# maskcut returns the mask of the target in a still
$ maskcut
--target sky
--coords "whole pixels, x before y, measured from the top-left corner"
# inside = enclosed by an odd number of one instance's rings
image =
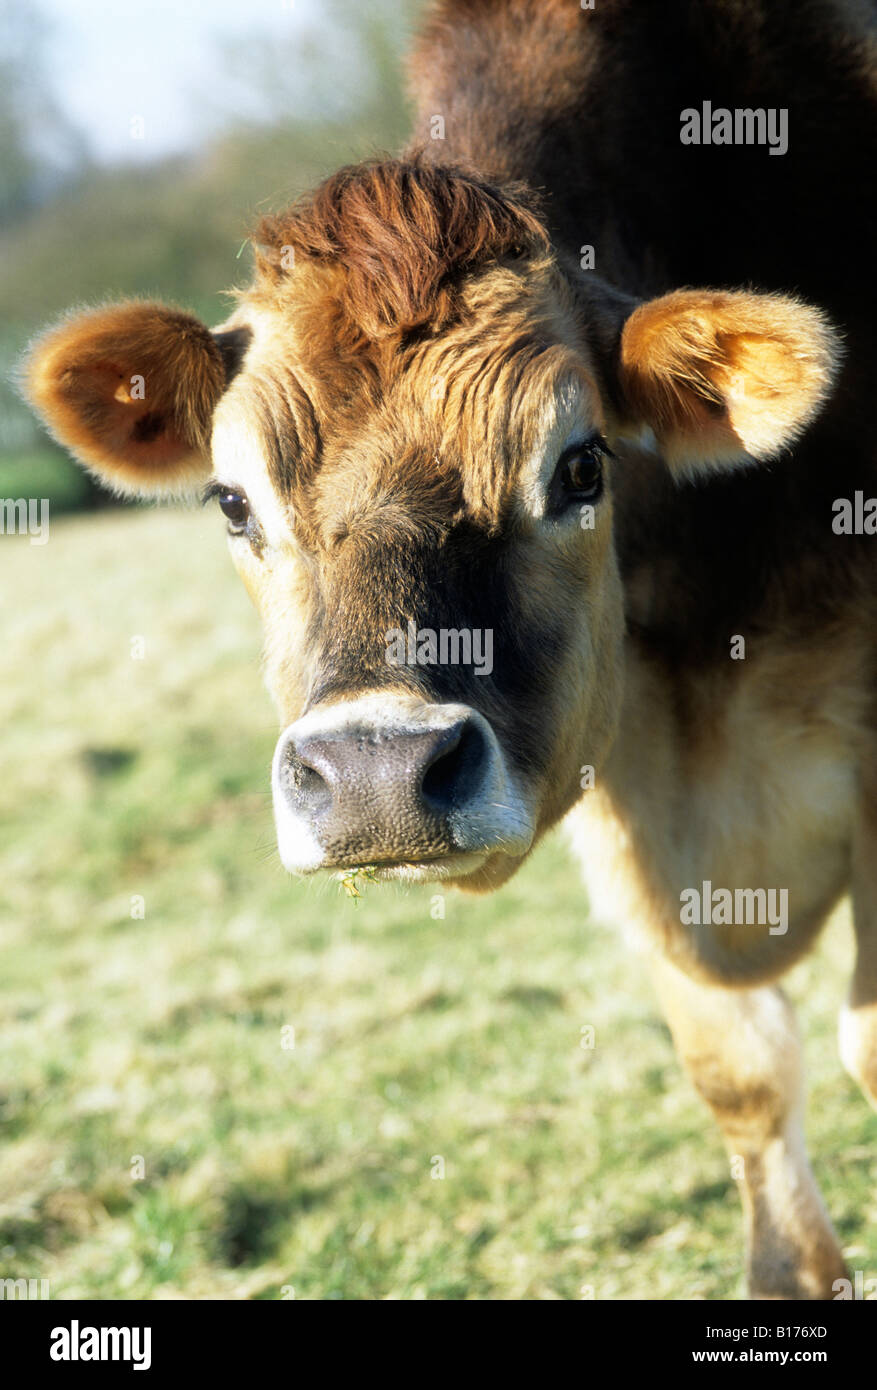
[[[320,18],[320,0],[40,0],[40,8],[51,26],[50,71],[57,104],[87,136],[94,156],[101,161],[151,159],[190,148],[210,129],[223,105],[216,41],[258,37],[280,41],[308,29]]]

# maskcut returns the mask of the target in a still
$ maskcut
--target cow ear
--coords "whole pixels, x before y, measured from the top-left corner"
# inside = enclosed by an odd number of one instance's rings
[[[817,310],[785,295],[684,289],[639,305],[627,318],[621,334],[619,359],[620,389],[633,424],[650,427],[669,466],[683,473],[732,466],[749,458],[766,460],[794,441],[816,413],[830,392],[840,357],[840,342],[826,318]]]
[[[131,495],[182,492],[197,484],[210,468],[207,459],[212,414],[227,384],[235,348],[235,333],[215,334],[187,313],[155,303],[127,302],[68,317],[33,343],[22,367],[23,390],[54,436],[115,492]]]

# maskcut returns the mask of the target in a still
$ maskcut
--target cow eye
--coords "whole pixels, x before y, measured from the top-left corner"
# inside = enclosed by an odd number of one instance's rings
[[[593,503],[600,499],[603,488],[603,458],[610,451],[602,438],[595,437],[582,443],[572,445],[565,450],[558,461],[548,498],[548,511],[555,514],[559,513],[572,503]]]
[[[246,529],[250,515],[249,503],[245,495],[239,492],[231,490],[222,490],[218,495],[220,509],[228,521],[231,530],[236,533],[241,532]]]
[[[214,498],[218,499],[220,508],[229,523],[228,529],[231,534],[237,535],[249,533],[252,540],[256,536],[257,529],[247,497],[239,488],[214,479],[208,482],[202,493],[201,503],[205,505]]]

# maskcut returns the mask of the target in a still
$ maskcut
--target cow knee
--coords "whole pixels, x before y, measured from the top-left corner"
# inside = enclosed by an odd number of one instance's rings
[[[746,1152],[782,1135],[800,1111],[800,1078],[795,1066],[779,1064],[772,1073],[765,1070],[760,1075],[747,1068],[736,1069],[731,1063],[720,1069],[709,1058],[687,1059],[689,1074],[698,1093],[710,1108],[730,1148]]]
[[[799,1043],[792,1010],[779,990],[764,989],[751,992],[746,999],[738,995],[724,1001],[728,1009],[734,1008],[735,1027],[717,1036],[700,1030],[690,1039],[686,1065],[697,1090],[712,1110],[730,1144],[760,1143],[782,1133],[800,1108],[802,1092]]]

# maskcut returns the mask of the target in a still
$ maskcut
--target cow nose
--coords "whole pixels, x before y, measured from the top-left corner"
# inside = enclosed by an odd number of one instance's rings
[[[380,718],[373,717],[369,702],[351,702],[351,707],[334,706],[323,713],[315,709],[282,735],[274,758],[274,795],[282,862],[294,871],[373,864],[419,864],[461,854],[489,851],[511,840],[532,839],[532,831],[504,781],[505,765],[495,736],[486,720],[466,706],[424,706],[406,718],[387,716],[386,701]]]
[[[429,815],[442,812],[465,795],[465,786],[475,778],[484,751],[482,736],[474,724],[462,718],[448,727],[414,732],[376,732],[332,739],[316,736],[304,737],[290,747],[290,766],[300,808],[313,818],[334,810],[347,819],[358,809],[360,801],[374,799],[388,789],[394,798]]]
[[[313,734],[290,740],[286,759],[288,792],[293,809],[308,821],[332,861],[423,860],[454,851],[448,813],[462,804],[477,785],[486,750],[481,732],[473,721],[462,718],[447,726],[416,731],[371,729],[354,731],[333,737]]]

